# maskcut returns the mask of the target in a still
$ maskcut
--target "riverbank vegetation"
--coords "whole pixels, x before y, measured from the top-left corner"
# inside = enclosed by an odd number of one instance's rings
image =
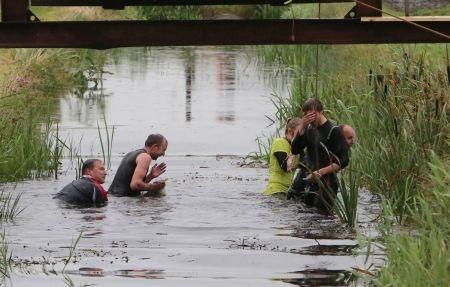
[[[61,155],[59,139],[53,127],[53,119],[47,115],[56,114],[57,104],[55,98],[73,89],[85,89],[89,80],[89,74],[100,72],[105,57],[90,51],[51,49],[12,49],[10,50],[2,50],[0,56],[0,64],[4,72],[0,74],[1,87],[0,96],[1,105],[0,110],[0,182],[20,180],[26,178],[34,178],[53,174],[59,165],[59,159]]]
[[[102,68],[106,58],[104,53],[88,50],[60,49],[2,49],[0,55],[0,183],[51,175],[57,173],[61,155],[61,141],[54,126],[55,120],[48,115],[57,114],[58,103],[55,99],[70,91],[78,91],[81,96],[91,80],[101,79]],[[42,7],[37,14],[43,19],[50,19],[57,18],[57,14],[51,9],[44,10]],[[88,18],[95,14],[90,14],[85,11],[79,11],[79,13],[61,13],[75,17],[83,17]]]
[[[266,18],[279,19],[285,7],[275,7],[268,5],[213,5],[211,6],[204,6],[162,7],[158,6],[146,7],[139,7],[134,10],[134,14],[139,18],[149,20],[194,20],[203,19],[226,18]]]
[[[281,72],[292,76],[294,80],[289,97],[275,96],[276,114],[268,116],[281,127],[287,118],[300,114],[301,105],[307,98],[317,97],[325,103],[327,116],[338,123],[352,124],[357,130],[357,143],[352,149],[352,166],[343,171],[343,178],[347,181],[356,179],[356,185],[350,184],[350,191],[357,192],[357,187],[364,187],[381,198],[384,210],[380,226],[383,235],[387,259],[386,267],[381,269],[376,284],[383,286],[444,286],[448,279],[448,230],[449,214],[445,207],[449,204],[448,174],[444,166],[448,166],[449,146],[449,116],[450,92],[448,78],[445,45],[415,45],[304,46],[270,46],[259,49],[261,62],[277,63]],[[318,17],[318,5],[300,5],[286,10],[282,17]],[[343,16],[346,10],[340,5],[322,5],[321,17]],[[353,214],[356,204],[340,204],[337,214],[345,221],[345,214]],[[410,230],[406,235],[398,232],[400,224]],[[419,15],[430,14],[430,11],[415,11]],[[265,151],[270,142],[259,150]]]

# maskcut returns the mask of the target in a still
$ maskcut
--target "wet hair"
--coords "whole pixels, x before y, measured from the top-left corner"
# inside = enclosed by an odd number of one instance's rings
[[[307,100],[306,100],[304,104],[303,105],[302,110],[304,113],[308,111],[313,110],[320,112],[324,111],[323,110],[323,105],[320,100],[319,100],[316,98],[311,98]]]
[[[94,167],[95,162],[101,162],[101,160],[97,159],[89,159],[85,161],[84,160],[82,167],[82,175],[85,175],[88,170],[92,170]]]
[[[145,142],[145,146],[147,146],[149,147],[156,144],[158,146],[165,140],[164,136],[163,136],[160,134],[153,134],[149,135]]]
[[[290,130],[294,130],[297,126],[301,124],[302,119],[298,117],[294,117],[292,118],[288,118],[287,123],[286,121],[285,132],[286,133]]]

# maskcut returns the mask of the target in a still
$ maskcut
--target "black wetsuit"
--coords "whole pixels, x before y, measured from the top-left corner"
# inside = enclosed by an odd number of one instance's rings
[[[341,129],[333,125],[327,120],[322,126],[315,128],[310,125],[303,134],[295,137],[292,143],[292,154],[301,154],[306,147],[306,155],[305,159],[302,163],[306,166],[301,173],[297,173],[298,177],[306,177],[305,171],[315,171],[334,163],[338,164],[343,169],[349,164],[349,148],[342,133]],[[339,185],[336,174],[330,173],[322,177],[322,183],[331,189],[334,194],[319,191],[319,196],[307,199],[306,203],[319,207],[323,207],[330,203],[337,193]],[[301,193],[305,186],[296,183],[304,183],[300,178],[294,178],[292,189]]]
[[[109,188],[108,193],[117,196],[139,196],[141,192],[140,191],[132,190],[130,186],[133,175],[137,166],[136,159],[139,154],[147,152],[143,149],[139,149],[128,153],[125,155],[121,162],[110,187]]]
[[[74,204],[85,205],[104,205],[107,201],[106,193],[104,196],[102,194],[90,178],[83,177],[67,185],[53,197],[63,200],[68,203]]]

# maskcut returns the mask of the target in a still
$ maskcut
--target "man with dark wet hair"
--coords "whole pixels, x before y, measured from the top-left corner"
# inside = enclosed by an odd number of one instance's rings
[[[102,185],[105,181],[105,178],[107,174],[102,161],[98,159],[89,159],[84,161],[82,167],[82,177],[65,186],[61,191],[56,194],[54,198],[57,198],[73,204],[88,205],[103,205],[108,201],[107,194]]]
[[[154,165],[148,173],[151,162],[161,156],[164,156],[168,145],[167,139],[163,136],[159,134],[150,134],[145,142],[144,148],[130,152],[124,156],[118,168],[113,181],[108,191],[111,194],[117,196],[139,196],[143,191],[154,192],[161,191],[165,186],[165,181],[156,181],[152,183],[150,181],[164,173],[166,169],[166,164],[164,163]]]
[[[346,141],[340,128],[336,128],[324,115],[324,109],[322,104],[318,99],[312,98],[306,101],[302,110],[303,111],[302,124],[300,125],[292,142],[292,154],[301,154],[306,147],[306,158],[303,169],[297,173],[291,186],[288,197],[300,197],[306,204],[315,206],[330,212],[339,187],[336,173],[347,166],[349,162],[349,146]],[[313,192],[305,193],[305,189],[308,185]]]

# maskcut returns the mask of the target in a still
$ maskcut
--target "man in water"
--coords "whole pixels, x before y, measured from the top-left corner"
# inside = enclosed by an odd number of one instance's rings
[[[264,192],[265,195],[271,195],[285,199],[293,178],[294,172],[298,164],[298,157],[291,154],[291,142],[299,125],[301,124],[301,118],[289,118],[285,126],[285,137],[275,138],[272,143],[269,158],[269,179],[268,184]]]
[[[164,163],[154,165],[150,172],[148,172],[151,162],[161,156],[164,156],[168,145],[167,139],[163,136],[159,134],[150,134],[146,140],[144,148],[130,152],[124,156],[118,168],[113,181],[108,191],[111,194],[117,196],[139,196],[143,191],[154,192],[161,191],[165,186],[165,181],[157,181],[150,184],[150,181],[164,173],[166,169],[166,164]]]
[[[108,200],[106,192],[102,185],[105,181],[105,178],[107,174],[104,165],[102,161],[98,159],[87,159],[82,166],[82,177],[65,186],[61,191],[56,194],[54,198],[58,198],[69,203],[85,205],[102,205],[106,204]]]
[[[346,142],[347,142],[348,146],[351,148],[355,142],[356,138],[356,134],[354,128],[351,126],[347,124],[341,124],[343,125],[339,125],[340,129],[341,129]]]
[[[302,180],[294,180],[293,184],[289,192],[289,197],[295,197],[299,195],[308,205],[312,205],[326,210],[330,213],[333,202],[338,190],[338,183],[336,173],[347,166],[349,161],[349,146],[344,137],[342,130],[333,126],[329,120],[325,117],[322,103],[318,100],[313,98],[306,101],[303,107],[303,115],[302,122],[292,142],[292,154],[300,154],[306,147],[306,162],[302,174],[295,177],[306,178],[306,183]],[[316,187],[313,193],[304,194],[307,185],[314,185],[315,182]]]

